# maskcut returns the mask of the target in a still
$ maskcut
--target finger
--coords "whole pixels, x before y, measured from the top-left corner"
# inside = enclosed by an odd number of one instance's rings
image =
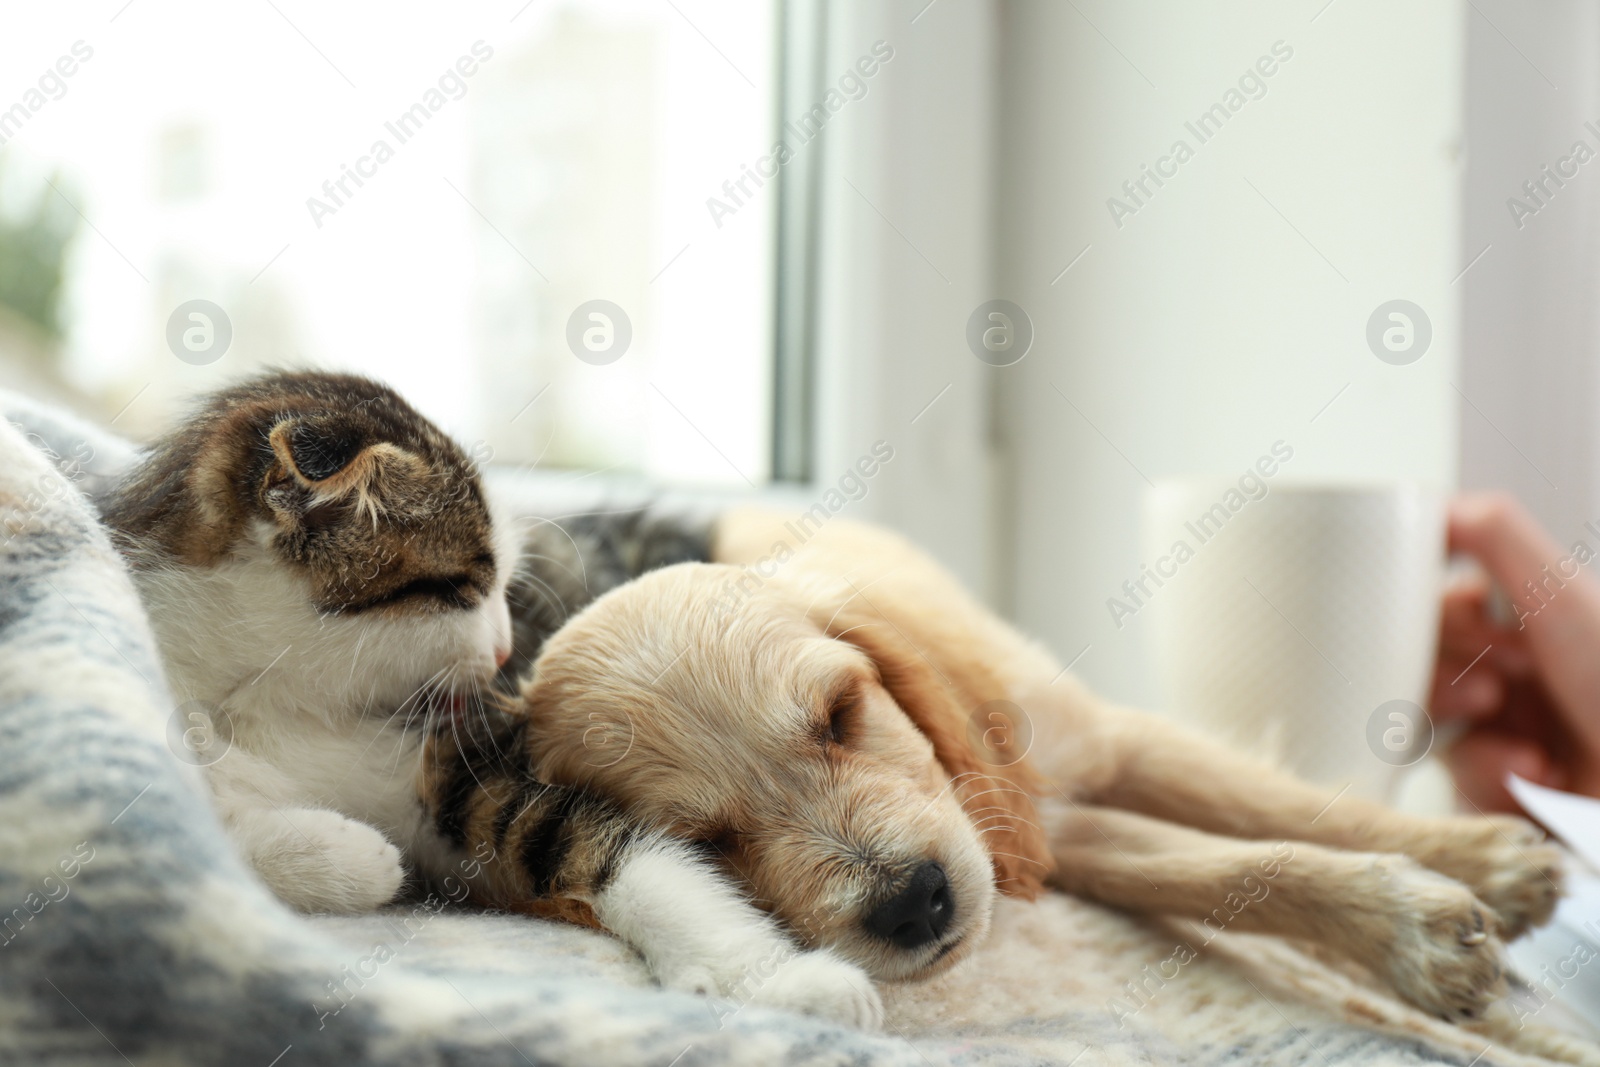
[[[1479,570],[1474,578],[1465,579],[1469,584],[1456,584],[1446,591],[1441,600],[1439,659],[1456,658],[1471,663],[1487,652],[1502,672],[1523,676],[1533,669],[1524,631],[1507,627],[1491,616],[1488,600],[1487,577]]]
[[[1447,529],[1450,551],[1464,553],[1478,560],[1501,587],[1513,592],[1522,589],[1522,582],[1537,575],[1544,564],[1553,563],[1561,557],[1561,550],[1516,499],[1506,494],[1491,492],[1460,493],[1449,505]]]
[[[1448,527],[1451,549],[1471,555],[1482,563],[1496,583],[1512,598],[1520,613],[1536,610],[1536,614],[1528,617],[1543,622],[1550,611],[1570,612],[1579,606],[1571,602],[1579,598],[1563,594],[1579,572],[1569,557],[1520,504],[1507,495],[1496,493],[1472,493],[1459,496],[1450,505]]]
[[[1538,784],[1555,787],[1562,777],[1548,754],[1534,742],[1484,731],[1472,731],[1460,738],[1444,755],[1458,788],[1471,804],[1485,811],[1516,813],[1521,809],[1504,785],[1511,772]]]
[[[1495,714],[1502,705],[1505,695],[1505,685],[1492,669],[1482,664],[1470,667],[1465,663],[1450,661],[1436,665],[1431,692],[1429,712],[1442,722],[1487,718]]]
[[[1525,677],[1533,672],[1535,664],[1524,631],[1504,630],[1498,633],[1492,643],[1486,659],[1502,674],[1512,677]]]
[[[1448,575],[1442,594],[1442,600],[1447,606],[1456,605],[1468,608],[1481,608],[1487,599],[1492,586],[1489,576],[1479,565],[1470,564],[1470,569],[1454,571]]]
[[[1488,616],[1485,596],[1464,592],[1446,593],[1441,603],[1440,628],[1440,652],[1470,659],[1499,636],[1499,630]]]
[[[1600,636],[1600,583],[1582,568],[1578,551],[1566,555],[1521,506],[1502,494],[1466,494],[1453,502],[1450,512],[1450,539],[1453,546],[1478,558],[1518,605],[1519,619],[1528,648],[1553,705],[1589,752],[1600,754]]]

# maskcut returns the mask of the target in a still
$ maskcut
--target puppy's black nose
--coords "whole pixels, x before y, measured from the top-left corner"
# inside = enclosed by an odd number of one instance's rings
[[[914,871],[906,888],[874,909],[866,918],[865,925],[869,933],[907,950],[919,948],[935,941],[942,936],[953,918],[954,902],[945,871],[936,861],[926,861]]]

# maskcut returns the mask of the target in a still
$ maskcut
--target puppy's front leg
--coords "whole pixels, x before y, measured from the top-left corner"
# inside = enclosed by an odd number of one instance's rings
[[[1058,866],[1054,879],[1063,889],[1116,906],[1199,920],[1209,933],[1232,929],[1314,939],[1369,968],[1389,983],[1402,998],[1430,1013],[1452,1019],[1473,1018],[1504,992],[1504,959],[1494,914],[1464,886],[1401,855],[1337,851],[1302,842],[1239,839],[1215,836],[1124,811],[1051,803],[1041,808]]]
[[[1498,914],[1502,934],[1510,939],[1549,919],[1560,893],[1562,854],[1525,820],[1506,816],[1482,818],[1423,818],[1399,813],[1368,801],[1309,785],[1260,761],[1214,742],[1170,720],[1126,708],[1103,705],[1084,694],[1074,701],[1072,720],[1086,739],[1078,750],[1094,755],[1093,766],[1065,757],[1066,766],[1052,768],[1060,781],[1078,784],[1078,797],[1218,833],[1246,837],[1308,841],[1366,852],[1403,853],[1467,885]]]
[[[616,861],[616,872],[589,901],[598,922],[637,949],[662,986],[731,1000],[730,1014],[748,1003],[784,1009],[874,1030],[882,1026],[882,1005],[872,981],[863,970],[825,950],[798,950],[769,917],[755,909],[723,876],[679,841],[647,837],[627,845]]]

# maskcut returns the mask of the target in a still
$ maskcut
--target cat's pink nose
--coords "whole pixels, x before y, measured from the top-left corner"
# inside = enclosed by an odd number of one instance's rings
[[[496,647],[494,652],[497,669],[504,666],[511,656],[511,647],[508,645],[503,647]]]

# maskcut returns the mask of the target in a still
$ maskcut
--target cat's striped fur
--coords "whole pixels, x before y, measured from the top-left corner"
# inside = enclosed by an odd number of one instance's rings
[[[641,839],[640,825],[607,800],[587,792],[541,782],[532,776],[527,724],[514,697],[547,638],[604,592],[662,566],[710,558],[710,527],[705,523],[641,507],[532,521],[522,538],[519,564],[507,590],[513,629],[512,655],[496,677],[498,693],[482,695],[482,710],[432,726],[418,786],[437,835],[456,849],[495,857],[471,887],[477,900],[495,906],[593,924],[594,916],[586,901],[609,886],[623,855]],[[619,759],[628,738],[604,725],[592,737],[596,760]]]
[[[640,841],[640,826],[609,801],[584,791],[542,783],[530,775],[520,754],[524,751],[526,721],[494,712],[489,718],[462,724],[459,731],[435,730],[426,744],[420,790],[437,835],[457,851],[491,858],[468,884],[475,899],[484,904],[591,924],[597,922],[588,902],[610,885],[626,851]]]

